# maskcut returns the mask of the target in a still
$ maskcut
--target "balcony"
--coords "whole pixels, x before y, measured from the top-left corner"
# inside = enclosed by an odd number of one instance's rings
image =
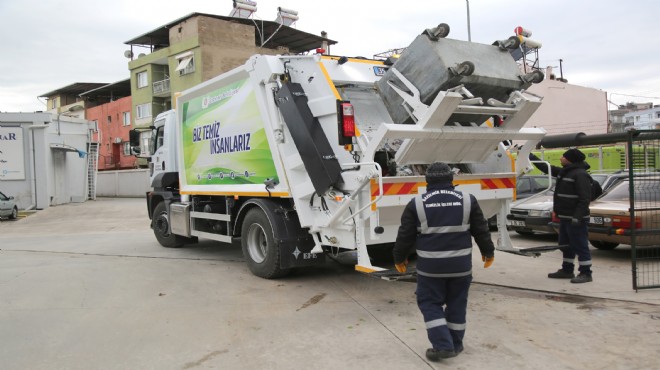
[[[166,97],[170,95],[170,78],[158,81],[157,81],[153,83],[153,96],[156,97]]]

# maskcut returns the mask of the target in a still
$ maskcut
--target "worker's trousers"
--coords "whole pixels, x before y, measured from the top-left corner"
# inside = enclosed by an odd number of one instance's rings
[[[573,273],[575,258],[577,254],[579,266],[578,271],[585,274],[592,274],[591,268],[592,264],[591,256],[588,244],[588,228],[586,222],[583,221],[576,225],[572,224],[571,220],[561,219],[558,240],[559,245],[568,246],[560,248],[563,255],[562,270]]]
[[[459,351],[463,349],[463,339],[466,327],[466,311],[469,287],[472,280],[472,275],[453,278],[436,278],[417,275],[417,301],[419,309],[423,315],[426,326],[428,337],[434,349],[438,350]]]

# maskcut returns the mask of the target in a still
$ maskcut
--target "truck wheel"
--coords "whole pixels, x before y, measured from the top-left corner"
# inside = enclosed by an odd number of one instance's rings
[[[267,215],[259,208],[254,208],[248,211],[242,224],[241,233],[241,242],[243,254],[250,270],[255,275],[264,278],[269,279],[281,277],[287,274],[291,269],[280,269],[280,252],[278,243],[275,241],[272,227]]]
[[[10,213],[9,219],[12,220],[16,220],[18,216],[18,211],[17,207],[14,207],[11,214]]]
[[[619,243],[610,242],[602,241],[590,240],[589,242],[596,248],[600,250],[612,250],[616,248],[619,244]]]
[[[155,207],[152,224],[155,236],[158,241],[163,247],[176,248],[183,246],[185,238],[171,233],[170,228],[169,217],[165,203],[166,202],[161,202]]]

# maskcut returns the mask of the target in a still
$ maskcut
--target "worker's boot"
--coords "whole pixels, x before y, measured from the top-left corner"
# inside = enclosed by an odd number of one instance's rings
[[[548,278],[557,279],[571,279],[575,278],[575,276],[573,272],[569,272],[562,269],[560,269],[556,272],[548,274]]]
[[[581,273],[576,277],[571,279],[571,283],[583,283],[592,282],[593,280],[591,274]]]
[[[426,357],[431,361],[437,362],[441,359],[451,358],[457,356],[457,353],[455,351],[445,350],[437,350],[432,348],[428,348],[426,352]]]

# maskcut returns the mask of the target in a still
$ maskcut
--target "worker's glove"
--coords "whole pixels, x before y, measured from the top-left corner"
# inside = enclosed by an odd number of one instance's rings
[[[574,226],[576,226],[580,224],[580,220],[576,218],[572,218],[571,220],[571,224]]]
[[[482,256],[482,260],[484,263],[484,268],[488,268],[493,264],[494,260],[494,256],[488,257]]]
[[[400,273],[405,273],[407,269],[408,260],[407,259],[401,263],[397,264],[395,264],[396,270]]]

